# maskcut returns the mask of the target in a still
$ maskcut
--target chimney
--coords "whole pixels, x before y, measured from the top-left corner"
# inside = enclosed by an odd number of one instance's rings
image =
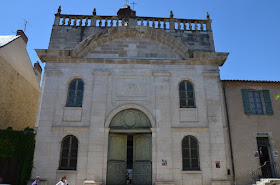
[[[34,69],[35,74],[37,77],[40,83],[41,80],[41,77],[42,69],[38,61],[34,64],[33,70]]]
[[[17,30],[17,35],[20,35],[25,42],[27,43],[28,42],[28,38],[25,34],[23,30]]]

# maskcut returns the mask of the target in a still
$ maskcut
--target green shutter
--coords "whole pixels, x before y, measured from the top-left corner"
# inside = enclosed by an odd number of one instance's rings
[[[249,96],[248,89],[242,89],[241,92],[242,92],[242,96],[244,109],[244,113],[247,114],[251,114],[252,111],[251,110],[250,100]]]
[[[272,106],[272,104],[270,96],[269,90],[263,90],[263,92],[262,90],[263,94],[266,110],[266,114],[271,115],[275,114],[274,113]]]

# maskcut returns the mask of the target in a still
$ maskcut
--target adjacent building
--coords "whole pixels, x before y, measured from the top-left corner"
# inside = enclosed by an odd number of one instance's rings
[[[0,129],[6,129],[7,127],[11,127],[16,130],[22,130],[27,127],[33,128],[35,126],[35,122],[40,91],[40,84],[42,68],[41,68],[39,62],[35,63],[33,67],[26,49],[28,39],[22,30],[18,30],[16,35],[0,36]]]
[[[276,177],[280,178],[279,158],[278,151],[280,151],[280,134],[279,136],[280,127],[279,123],[280,117],[280,102],[274,98],[280,91],[280,81],[256,81],[234,80],[223,80],[222,82],[225,92],[226,103],[229,127],[231,136],[232,144],[233,162],[235,170],[235,175],[236,183],[241,185],[249,184],[261,178],[269,178]]]

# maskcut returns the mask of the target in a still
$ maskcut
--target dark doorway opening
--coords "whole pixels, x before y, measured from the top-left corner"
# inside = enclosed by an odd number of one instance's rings
[[[272,162],[270,158],[270,149],[269,138],[267,137],[257,137],[257,141],[259,154],[260,163],[261,167],[262,175],[263,178],[270,178],[274,176],[273,170],[273,166]]]
[[[127,140],[127,169],[133,169],[133,135],[128,135]]]

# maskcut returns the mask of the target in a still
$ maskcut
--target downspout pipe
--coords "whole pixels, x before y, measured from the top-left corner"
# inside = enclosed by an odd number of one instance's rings
[[[228,112],[227,100],[226,95],[225,88],[225,84],[224,81],[222,85],[224,97],[225,106],[226,116],[228,131],[229,138],[230,150],[231,161],[232,167],[233,181],[234,185],[236,185],[235,171],[234,162],[233,152],[232,145],[231,133],[230,124]]]

